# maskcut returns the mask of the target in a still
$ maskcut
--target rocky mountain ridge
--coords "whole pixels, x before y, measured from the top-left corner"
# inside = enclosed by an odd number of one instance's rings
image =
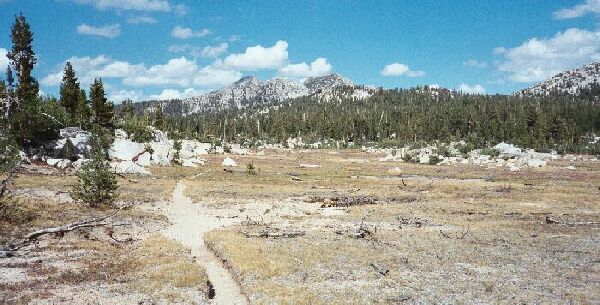
[[[578,68],[559,73],[551,77],[537,85],[515,92],[515,95],[536,96],[544,96],[552,94],[562,94],[579,95],[584,90],[589,89],[600,84],[600,62],[595,62]]]
[[[137,108],[151,109],[160,104],[164,111],[169,114],[188,115],[203,112],[233,108],[240,109],[256,106],[261,106],[276,103],[280,103],[288,99],[316,95],[328,100],[343,93],[335,91],[340,88],[351,88],[352,96],[358,99],[368,98],[370,94],[368,89],[357,86],[350,80],[337,74],[331,74],[326,76],[310,77],[301,83],[280,77],[276,77],[267,81],[262,81],[254,76],[246,76],[224,88],[201,95],[180,100],[160,101],[151,101],[138,103]]]

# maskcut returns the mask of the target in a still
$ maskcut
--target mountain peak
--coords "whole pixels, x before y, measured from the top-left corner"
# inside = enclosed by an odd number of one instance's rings
[[[593,84],[597,85],[600,84],[600,62],[594,62],[578,68],[558,73],[539,84],[516,92],[515,95],[538,95],[561,94],[567,94],[578,95],[581,90],[591,88]]]

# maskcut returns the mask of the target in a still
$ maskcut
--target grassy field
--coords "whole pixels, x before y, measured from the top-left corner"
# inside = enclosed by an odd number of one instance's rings
[[[236,158],[241,168],[251,161],[260,171],[254,176],[239,172],[223,173],[216,156],[203,171],[212,170],[188,183],[188,192],[195,200],[214,205],[234,206],[256,220],[265,221],[270,227],[305,232],[304,236],[289,238],[247,237],[243,226],[210,232],[206,238],[208,245],[223,258],[238,277],[245,292],[253,303],[345,304],[350,303],[477,303],[598,303],[600,299],[600,172],[600,163],[575,163],[576,170],[564,169],[568,164],[557,162],[548,167],[511,172],[505,169],[473,166],[434,166],[399,163],[377,162],[378,156],[355,151],[321,151],[312,152],[269,153],[265,156],[246,156]],[[315,208],[310,196],[325,198],[375,196],[376,204],[357,205],[346,208]],[[358,239],[351,236],[362,227],[371,232]],[[299,212],[294,214],[288,207],[292,202]],[[268,206],[261,210],[248,211],[261,204]],[[321,167],[303,168],[299,164],[313,164]]]
[[[473,166],[435,166],[396,162],[379,162],[380,155],[353,150],[267,151],[265,155],[232,156],[240,166],[225,170],[221,165],[223,155],[207,155],[208,164],[196,168],[152,167],[153,177],[119,178],[121,201],[133,207],[119,213],[119,220],[134,224],[118,230],[117,239],[133,238],[132,242],[123,243],[110,240],[102,229],[69,234],[62,238],[46,238],[25,258],[14,261],[0,261],[0,270],[21,279],[14,282],[1,281],[0,291],[10,303],[45,300],[65,304],[79,289],[96,298],[129,304],[144,301],[175,303],[206,302],[206,276],[182,245],[156,234],[169,224],[158,207],[165,207],[178,180],[186,184],[186,195],[217,218],[227,219],[233,225],[209,232],[204,238],[209,248],[219,256],[237,279],[244,293],[253,304],[292,304],[505,303],[598,304],[600,298],[600,162],[551,161],[548,167],[511,172],[504,168]],[[75,180],[73,176],[21,175],[14,185],[14,190],[27,190],[17,199],[19,223],[0,221],[0,238],[3,242],[21,236],[35,228],[57,225],[108,212],[88,209],[72,202],[61,203],[43,198],[45,194],[66,194]],[[246,167],[251,162],[256,169],[256,175],[247,174]],[[575,171],[564,167],[574,165]]]

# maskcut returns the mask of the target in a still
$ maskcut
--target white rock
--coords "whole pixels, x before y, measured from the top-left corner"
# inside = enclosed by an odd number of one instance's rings
[[[207,155],[213,145],[210,143],[204,143],[193,140],[181,140],[181,148],[179,153],[181,160],[189,159],[204,155]]]
[[[543,160],[537,159],[530,159],[528,160],[527,161],[527,165],[530,167],[543,167],[547,165],[547,162]]]
[[[115,139],[126,139],[128,138],[128,134],[122,129],[116,129],[115,132]]]
[[[150,145],[153,151],[152,154],[151,162],[153,165],[164,166],[169,166],[174,157],[175,151],[171,143],[169,142],[151,142]]]
[[[138,156],[137,161],[135,161],[137,164],[144,167],[149,166],[152,164],[151,159],[151,154],[148,152],[144,152],[144,153]]]
[[[521,156],[523,153],[521,149],[511,144],[510,144],[502,142],[493,147],[493,148],[498,150],[499,151],[501,155],[510,156]]]
[[[573,170],[577,169],[573,166],[569,166],[565,167],[565,169]]]
[[[79,159],[76,161],[72,163],[73,167],[75,170],[79,170],[83,164],[84,164],[92,160],[90,159]]]
[[[50,158],[46,160],[46,163],[51,166],[55,166],[62,160],[64,159],[54,159]]]
[[[509,171],[514,172],[522,170],[520,168],[516,166],[511,164],[511,165],[508,166],[509,170]]]
[[[302,168],[317,168],[321,167],[320,165],[312,164],[299,164],[299,167]]]
[[[188,160],[183,160],[182,165],[184,167],[197,167],[199,166],[195,163],[190,160],[192,159],[186,159]]]
[[[258,154],[255,155],[260,156],[265,156],[265,152],[266,151],[262,150],[256,153]]]
[[[73,162],[67,159],[47,159],[46,162],[48,165],[61,169],[65,169]]]
[[[236,167],[237,165],[237,163],[232,159],[228,157],[227,157],[223,160],[222,165],[223,166],[232,167]]]
[[[81,157],[87,154],[91,149],[89,142],[92,134],[77,127],[67,127],[60,130],[59,133],[60,139],[57,140],[50,143],[49,147],[53,152],[54,155],[57,156],[67,142],[69,139],[73,145],[76,149],[75,153]]]
[[[430,159],[430,155],[428,154],[423,154],[419,156],[419,163],[424,164],[429,164]]]
[[[139,165],[132,161],[123,161],[119,162],[111,162],[111,167],[116,173],[125,174],[134,174],[147,175],[151,175],[151,173],[143,167]]]
[[[145,149],[145,144],[139,143],[124,139],[115,139],[108,152],[110,160],[114,160],[131,161],[135,157],[141,154]]]

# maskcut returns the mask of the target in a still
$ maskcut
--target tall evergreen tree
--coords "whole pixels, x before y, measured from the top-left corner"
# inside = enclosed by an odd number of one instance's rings
[[[104,128],[113,129],[114,125],[113,121],[114,113],[114,107],[112,103],[108,102],[104,92],[103,84],[101,79],[95,79],[90,89],[90,99],[92,107],[94,118],[94,123],[95,123]]]
[[[154,125],[157,128],[162,130],[164,127],[164,116],[163,112],[162,107],[161,105],[158,105],[156,109]]]
[[[84,128],[88,126],[90,122],[92,115],[92,109],[91,109],[87,99],[85,90],[80,89],[78,96],[77,105],[76,118],[76,122],[80,128]]]
[[[37,98],[39,91],[39,84],[32,75],[32,71],[37,61],[37,59],[32,47],[33,35],[27,22],[25,17],[21,14],[15,18],[11,33],[12,46],[12,50],[8,52],[7,56],[17,76],[18,82],[16,94],[17,98],[16,111],[27,107],[27,103],[33,103]]]
[[[70,62],[67,62],[64,71],[62,82],[60,86],[60,105],[65,108],[66,111],[69,115],[70,123],[74,123],[77,121],[77,117],[78,107],[80,103],[80,86],[75,75],[73,68]]]

